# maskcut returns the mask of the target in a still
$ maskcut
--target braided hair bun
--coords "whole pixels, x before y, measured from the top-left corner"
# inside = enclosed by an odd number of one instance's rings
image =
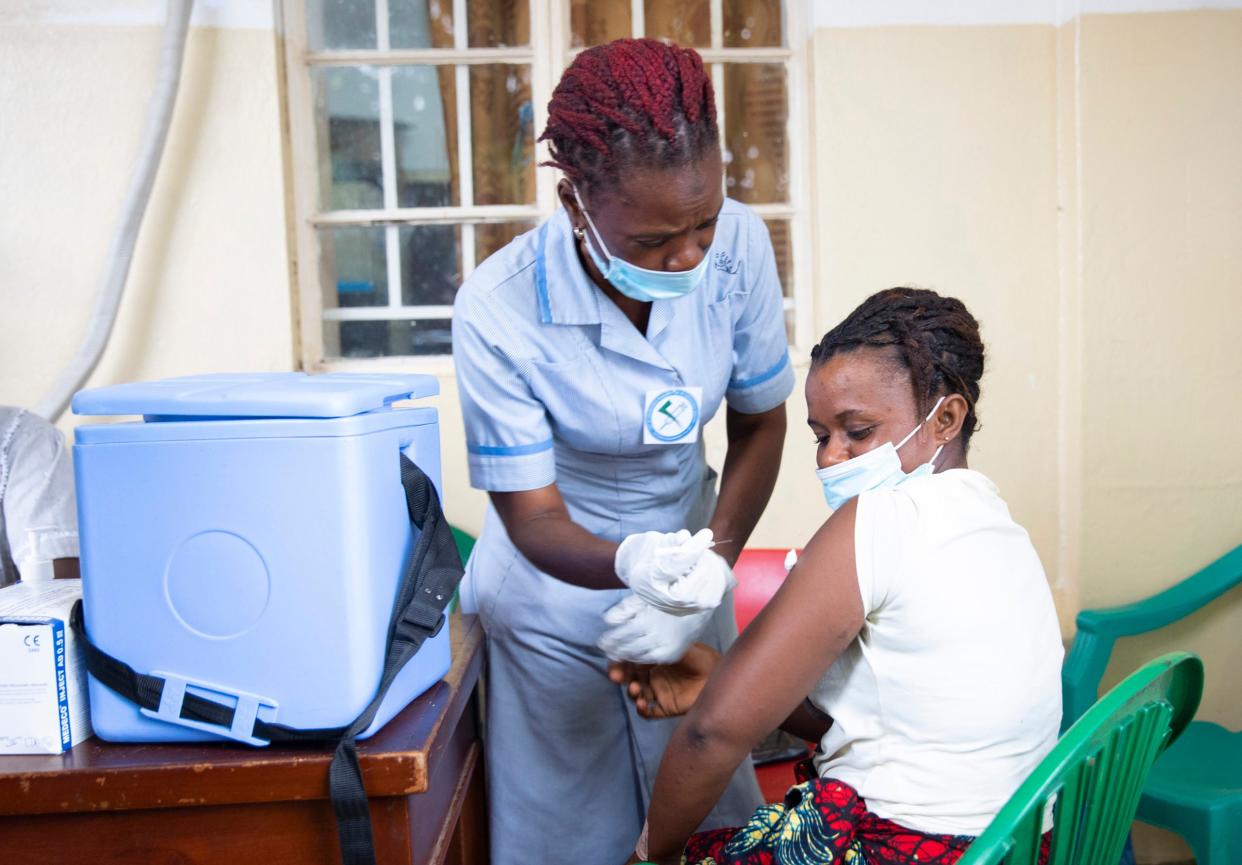
[[[971,436],[978,426],[976,407],[980,394],[979,382],[984,372],[984,347],[980,336],[978,323],[960,300],[928,290],[899,287],[884,290],[870,296],[843,321],[827,333],[811,353],[813,370],[837,354],[854,350],[860,347],[891,348],[893,358],[909,371],[916,404],[921,414],[928,412],[937,398],[943,395],[960,394],[967,401],[968,413],[961,430],[963,448],[967,448]]]
[[[712,83],[697,52],[651,39],[621,39],[580,52],[563,74],[549,102],[547,125],[539,140],[549,140],[552,159],[543,164],[561,169],[573,183],[589,186],[612,185],[629,167],[672,168],[693,163],[719,142]]]

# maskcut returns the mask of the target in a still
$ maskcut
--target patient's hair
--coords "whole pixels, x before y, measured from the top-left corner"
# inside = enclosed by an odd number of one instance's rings
[[[548,105],[548,123],[539,140],[549,140],[552,159],[544,164],[561,169],[572,182],[592,186],[613,184],[624,170],[637,167],[674,168],[694,163],[711,148],[719,145],[712,83],[697,52],[651,39],[620,39],[580,52],[563,74]]]
[[[909,371],[915,400],[920,413],[927,413],[938,397],[957,393],[965,398],[969,409],[961,431],[963,448],[968,447],[970,438],[978,426],[976,407],[980,394],[979,381],[984,371],[984,347],[980,336],[978,323],[960,300],[928,290],[899,287],[881,291],[868,298],[843,321],[827,333],[811,353],[813,369],[836,355],[862,347],[891,348],[893,357]]]

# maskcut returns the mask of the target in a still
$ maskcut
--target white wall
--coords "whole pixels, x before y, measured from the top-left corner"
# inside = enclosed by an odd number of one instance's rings
[[[293,359],[293,320],[284,187],[277,43],[270,4],[200,1],[189,37],[177,108],[113,337],[92,383],[106,383],[209,371],[290,369]],[[134,161],[158,62],[163,3],[147,0],[45,3],[22,0],[0,12],[0,195],[7,204],[0,214],[0,403],[31,405],[50,387],[82,338]]]

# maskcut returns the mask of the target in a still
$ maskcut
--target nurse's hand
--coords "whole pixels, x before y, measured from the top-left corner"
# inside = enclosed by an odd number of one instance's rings
[[[674,615],[658,609],[632,593],[604,612],[603,619],[607,627],[597,642],[598,647],[612,660],[627,661],[642,664],[666,664],[678,661],[685,655],[690,646],[708,624],[712,615],[711,610],[683,615]]]
[[[718,652],[705,644],[695,642],[680,661],[672,664],[652,666],[635,664],[628,662],[611,662],[607,673],[612,682],[626,686],[627,694],[634,702],[640,714],[649,719],[665,718],[685,714],[694,704],[721,656]]]
[[[649,604],[667,613],[682,615],[710,611],[719,606],[725,594],[736,582],[728,563],[712,551],[714,533],[709,529],[704,529],[693,535],[684,529],[675,533],[643,532],[627,536],[618,547],[615,558],[615,567],[618,578]]]

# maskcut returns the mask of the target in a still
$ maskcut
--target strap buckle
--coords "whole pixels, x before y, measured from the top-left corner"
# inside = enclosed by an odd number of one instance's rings
[[[164,680],[159,707],[155,710],[139,707],[141,714],[158,721],[182,726],[259,747],[267,746],[270,741],[256,738],[252,733],[261,707],[271,709],[270,717],[278,707],[277,702],[269,698],[225,688],[212,684],[190,680],[176,674],[154,670],[150,675]],[[188,687],[235,700],[230,727],[211,723],[182,718],[181,713]],[[227,702],[213,700],[226,709],[230,708]],[[197,694],[202,699],[212,699],[203,694]]]
[[[429,639],[438,636],[447,621],[447,617],[445,613],[441,613],[436,623],[434,628],[430,633],[428,637]]]

